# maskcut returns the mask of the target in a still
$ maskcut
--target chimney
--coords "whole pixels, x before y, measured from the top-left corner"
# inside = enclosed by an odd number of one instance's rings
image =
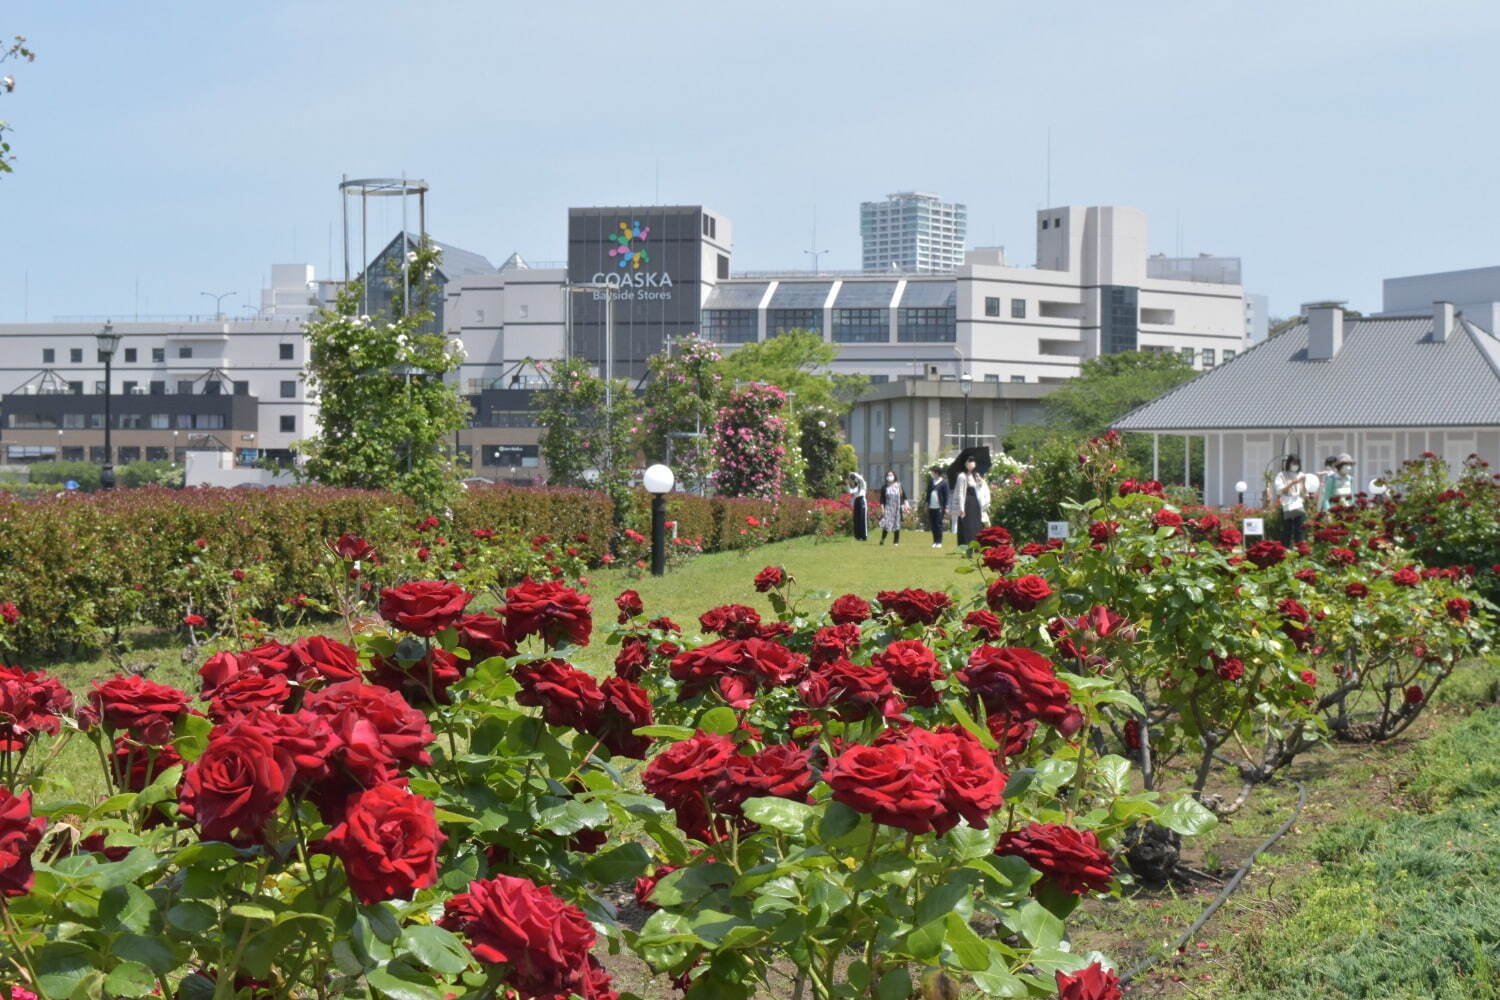
[[[1308,330],[1308,341],[1307,356],[1309,360],[1332,360],[1342,347],[1344,331],[1343,327],[1344,313],[1341,305],[1336,303],[1315,303],[1307,306]]]
[[[1433,305],[1433,314],[1434,324],[1432,334],[1432,340],[1436,343],[1445,343],[1452,333],[1455,325],[1455,307],[1453,303],[1442,301],[1435,301]]]

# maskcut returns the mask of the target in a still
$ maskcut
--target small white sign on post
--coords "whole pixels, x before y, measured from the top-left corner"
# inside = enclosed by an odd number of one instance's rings
[[[1056,539],[1067,539],[1069,536],[1069,523],[1066,521],[1047,521],[1047,537],[1049,540]]]
[[[1254,535],[1264,537],[1263,518],[1247,518],[1242,519],[1242,534],[1246,536]]]

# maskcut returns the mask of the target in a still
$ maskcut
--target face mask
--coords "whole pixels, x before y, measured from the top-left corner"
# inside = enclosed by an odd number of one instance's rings
[[[1300,465],[1295,463],[1294,463],[1289,466],[1289,472],[1295,473],[1300,471]]]
[[[892,475],[888,475],[886,478],[886,482],[894,482],[896,478]]]

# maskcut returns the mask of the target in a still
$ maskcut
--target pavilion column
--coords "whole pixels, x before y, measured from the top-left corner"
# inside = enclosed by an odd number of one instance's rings
[[[1159,462],[1159,434],[1153,432],[1152,437],[1152,479],[1156,481],[1160,481]]]

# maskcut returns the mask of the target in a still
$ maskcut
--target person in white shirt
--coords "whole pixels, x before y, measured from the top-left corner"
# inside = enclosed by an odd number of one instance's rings
[[[1290,546],[1303,540],[1303,528],[1309,496],[1317,492],[1310,488],[1307,480],[1314,477],[1305,476],[1301,471],[1299,455],[1289,454],[1284,461],[1282,471],[1277,473],[1273,483],[1273,490],[1281,512],[1281,528],[1282,544]]]

